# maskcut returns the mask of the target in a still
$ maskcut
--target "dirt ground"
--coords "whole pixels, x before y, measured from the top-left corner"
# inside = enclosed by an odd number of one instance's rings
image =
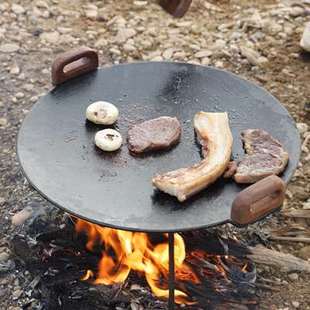
[[[285,212],[295,210],[310,211],[310,142],[310,88],[310,53],[302,52],[299,43],[306,22],[310,20],[310,2],[306,0],[293,1],[287,0],[240,0],[214,1],[194,0],[190,10],[183,19],[175,19],[169,16],[153,1],[111,0],[97,1],[75,0],[71,1],[59,0],[8,0],[1,0],[0,5],[0,205],[0,298],[1,309],[23,309],[24,289],[32,279],[25,269],[16,270],[4,267],[13,259],[9,247],[9,239],[21,229],[11,225],[11,216],[36,199],[43,205],[48,205],[29,185],[23,176],[16,157],[16,136],[22,121],[39,97],[52,89],[50,74],[51,64],[56,55],[73,47],[84,45],[97,49],[100,53],[100,66],[143,60],[173,60],[213,66],[231,71],[264,87],[282,102],[298,124],[303,145],[300,163],[295,175],[288,187],[287,197],[282,211],[247,229],[239,230],[228,226],[246,241],[254,235],[266,237],[268,247],[306,259],[310,259],[310,245],[305,242],[270,240],[273,231],[285,227],[289,233],[298,231],[298,236],[310,238],[309,217],[297,219],[285,216]],[[310,309],[310,275],[303,273],[286,273],[278,268],[267,266],[258,266],[259,276],[273,281],[272,289],[262,289],[260,309],[286,310],[293,309]]]

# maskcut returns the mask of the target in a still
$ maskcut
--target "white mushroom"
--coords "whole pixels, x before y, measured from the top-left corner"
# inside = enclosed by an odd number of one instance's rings
[[[95,136],[95,145],[104,151],[114,151],[120,148],[122,144],[122,139],[121,134],[117,131],[113,129],[103,129],[105,130],[98,131]]]
[[[86,111],[86,118],[90,121],[96,124],[109,125],[115,123],[119,115],[119,112],[117,108],[112,104],[108,102],[102,101],[98,101],[89,105]]]

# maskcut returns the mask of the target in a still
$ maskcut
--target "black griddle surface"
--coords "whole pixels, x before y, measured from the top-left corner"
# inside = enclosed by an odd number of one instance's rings
[[[18,141],[18,157],[26,176],[32,185],[47,199],[67,212],[95,223],[116,228],[137,231],[182,231],[212,226],[229,221],[232,201],[238,192],[243,188],[232,181],[220,179],[213,185],[185,203],[180,203],[174,198],[154,190],[150,181],[154,174],[188,166],[200,161],[200,147],[196,144],[192,121],[195,113],[201,110],[211,112],[228,111],[234,139],[233,159],[240,159],[244,153],[239,133],[246,128],[260,128],[266,130],[283,143],[290,156],[289,164],[282,177],[287,182],[291,178],[299,160],[300,146],[299,134],[292,119],[286,110],[276,99],[263,89],[230,73],[213,68],[181,63],[151,62],[112,66],[74,79],[59,86],[40,99],[26,118],[20,130]],[[183,132],[180,144],[169,151],[134,157],[129,154],[125,144],[117,153],[104,153],[94,146],[94,134],[104,127],[85,122],[85,111],[88,104],[98,100],[110,101],[120,109],[120,118],[115,126],[121,133],[126,142],[127,129],[135,123],[165,115],[177,117],[182,122]]]

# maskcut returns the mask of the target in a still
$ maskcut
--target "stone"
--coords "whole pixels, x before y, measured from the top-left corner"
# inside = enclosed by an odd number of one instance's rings
[[[194,54],[196,55],[193,55],[197,58],[203,58],[208,57],[212,55],[212,52],[208,50],[202,50],[204,51],[200,51]]]
[[[7,11],[9,7],[8,3],[4,2],[6,3],[0,3],[0,12]]]
[[[28,219],[33,215],[33,211],[32,207],[27,206],[22,210],[18,212],[13,216],[11,220],[13,225],[15,226],[19,226],[21,225]]]
[[[289,13],[290,16],[292,17],[296,17],[301,16],[305,14],[305,9],[303,7],[299,6],[295,6],[293,7],[292,7]]]
[[[18,92],[15,96],[17,99],[21,99],[24,98],[25,94],[22,92]]]
[[[262,28],[264,25],[263,19],[262,18],[258,11],[255,11],[252,16],[251,16],[247,22],[247,26],[249,27],[256,28]]]
[[[106,39],[102,38],[99,38],[95,43],[94,47],[95,46],[97,48],[107,47],[108,43]]]
[[[13,53],[18,51],[20,47],[18,47],[20,46],[14,43],[8,43],[0,45],[0,52],[5,53]]]
[[[201,64],[204,65],[209,65],[210,63],[210,59],[207,57],[205,57],[201,59]]]
[[[88,19],[95,20],[96,20],[98,16],[98,12],[97,10],[93,10],[89,9],[90,10],[85,10],[85,15]]]
[[[13,299],[14,300],[19,299],[23,292],[20,288],[18,288],[14,290],[12,295]]]
[[[308,200],[309,196],[306,191],[306,189],[305,187],[293,184],[291,184],[290,186],[289,184],[289,189],[293,195],[294,200],[295,199],[298,199],[304,201]]]
[[[253,49],[248,47],[242,46],[240,49],[241,54],[247,59],[249,63],[256,66],[260,66],[268,62],[268,59],[265,57],[261,56],[258,52]]]
[[[20,69],[16,63],[10,68],[10,74],[14,75],[18,75],[20,73]]]
[[[292,304],[294,308],[299,308],[300,304],[298,301],[292,301]]]
[[[162,54],[163,58],[166,59],[171,59],[172,56],[175,51],[175,49],[173,48],[169,48],[165,50]]]
[[[136,50],[135,46],[129,43],[125,43],[127,44],[124,44],[123,49],[125,52],[132,52]]]
[[[36,103],[38,101],[39,97],[38,96],[34,96],[30,98],[30,102],[32,103]]]
[[[300,257],[306,260],[310,259],[310,245],[308,245],[300,249],[298,253],[299,257]]]
[[[40,35],[40,39],[45,42],[54,44],[58,42],[60,37],[60,35],[57,31],[54,31],[50,32],[45,32]]]
[[[5,251],[2,251],[0,254],[0,263],[3,263],[8,261],[10,257],[10,254]]]
[[[288,273],[288,278],[293,281],[297,281],[299,277],[297,273],[290,273],[289,275]]]
[[[309,126],[305,123],[298,123],[296,124],[298,131],[299,129],[299,133],[302,135],[306,132],[308,131]]]
[[[12,4],[11,10],[17,15],[19,15],[25,13],[25,9],[21,6],[17,4]]]
[[[34,89],[34,85],[29,83],[26,84],[21,87],[25,90],[30,92],[31,91]]]
[[[310,199],[307,200],[309,201],[304,202],[302,206],[302,208],[306,210],[310,210]]]
[[[120,44],[125,42],[130,38],[134,37],[136,35],[136,31],[134,29],[128,28],[120,28],[117,33],[117,34],[115,38],[115,42]]]
[[[220,60],[215,62],[215,67],[222,68],[224,67],[224,65],[223,61]]]
[[[222,39],[218,39],[218,41],[217,39],[212,47],[212,49],[219,51],[217,50],[223,50],[227,45],[226,41]]]
[[[47,3],[48,2],[46,2],[42,0],[39,0],[35,2],[35,6],[39,8],[41,8],[48,9],[49,7]]]
[[[1,117],[0,120],[0,127],[6,127],[6,126],[8,123],[7,119],[3,117]]]
[[[62,34],[67,34],[72,32],[72,28],[68,27],[59,27],[58,26],[57,31]]]
[[[159,55],[160,56],[155,56],[155,57],[150,60],[152,61],[163,61],[163,57]]]
[[[306,24],[302,37],[300,43],[301,48],[308,52],[310,52],[310,22]]]
[[[137,7],[143,7],[147,5],[148,3],[148,1],[134,1],[134,5]]]

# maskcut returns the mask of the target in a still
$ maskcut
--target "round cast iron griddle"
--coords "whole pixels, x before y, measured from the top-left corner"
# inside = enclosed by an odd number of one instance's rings
[[[230,124],[234,138],[233,159],[240,159],[244,154],[239,132],[248,128],[262,128],[281,141],[289,153],[290,162],[282,178],[287,182],[291,177],[297,165],[299,157],[299,134],[292,119],[284,107],[272,96],[261,88],[230,73],[213,68],[181,63],[157,63],[141,63],[113,66],[71,80],[59,86],[40,99],[26,118],[20,130],[18,141],[18,154],[21,165],[30,183],[47,199],[67,212],[89,221],[114,228],[138,231],[179,231],[202,228],[230,221],[231,205],[237,193],[243,188],[232,181],[220,179],[210,187],[184,203],[180,203],[174,198],[154,190],[150,181],[154,174],[188,166],[200,161],[200,147],[196,142],[192,121],[195,113],[201,110],[210,112],[225,111],[229,112]],[[94,146],[94,134],[104,127],[85,122],[85,111],[88,104],[98,100],[105,100],[115,103],[120,111],[120,119],[114,127],[120,130],[125,142],[128,128],[135,123],[165,115],[177,117],[182,122],[183,132],[180,144],[168,151],[136,157],[130,155],[125,144],[117,153],[105,153]]]

